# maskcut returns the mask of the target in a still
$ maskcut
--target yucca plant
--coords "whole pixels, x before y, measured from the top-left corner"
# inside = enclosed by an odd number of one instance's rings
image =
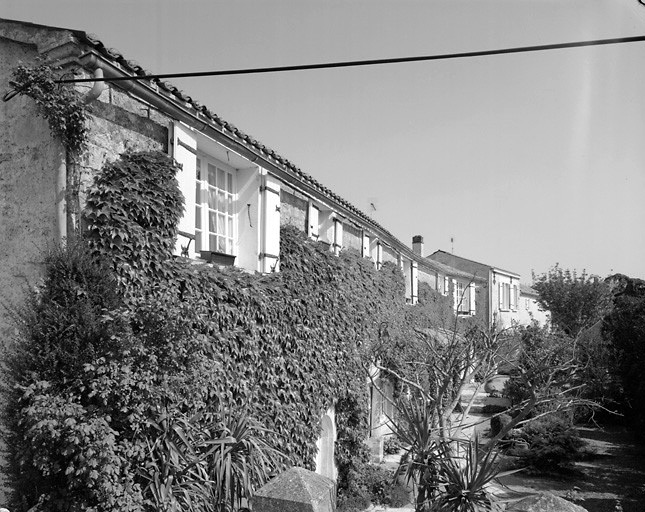
[[[269,431],[263,428],[245,411],[234,413],[220,404],[218,411],[211,416],[212,420],[209,425],[211,433],[210,440],[206,442],[206,446],[213,446],[208,450],[207,467],[208,476],[213,485],[214,502],[218,511],[229,511],[241,506],[243,500],[249,501],[255,489],[267,482],[284,461],[284,455],[269,445],[265,439]],[[226,438],[225,444],[219,441]]]
[[[392,429],[397,437],[404,446],[405,452],[395,473],[395,479],[403,474],[408,485],[411,481],[416,487],[416,510],[422,510],[426,503],[436,496],[439,483],[439,459],[441,455],[440,447],[442,442],[441,438],[435,433],[432,408],[427,406],[425,400],[409,400],[401,399],[397,404],[397,410],[398,416],[396,422],[389,418]]]
[[[504,510],[503,501],[489,492],[488,487],[495,479],[514,473],[520,470],[501,472],[497,453],[490,450],[481,452],[479,444],[479,438],[477,434],[470,441],[460,440],[450,444],[445,443],[440,447],[439,468],[439,478],[441,482],[438,498],[430,505],[430,512],[500,512]],[[459,452],[462,445],[466,445],[462,456]]]
[[[217,512],[230,511],[241,507],[243,500],[250,500],[255,489],[265,483],[272,476],[272,472],[281,465],[284,457],[264,440],[267,433],[245,410],[236,414],[219,404],[216,410],[208,413],[201,412],[189,418],[180,413],[163,412],[156,421],[149,421],[153,440],[148,440],[148,451],[146,461],[140,475],[146,483],[145,493],[150,504],[162,512],[196,511],[203,512]]]

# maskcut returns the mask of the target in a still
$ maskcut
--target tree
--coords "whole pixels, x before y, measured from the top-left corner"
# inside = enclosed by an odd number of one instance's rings
[[[642,377],[645,360],[645,281],[621,275],[616,275],[606,279],[610,284],[615,295],[612,310],[606,317],[603,327],[603,334],[613,345],[617,352],[617,372],[622,385],[625,400],[626,412],[640,425],[645,424],[645,411],[642,405],[645,398],[645,386]]]
[[[557,264],[542,275],[537,276],[533,273],[533,287],[539,294],[538,301],[541,307],[550,311],[552,324],[568,335],[575,338],[583,331],[602,319],[610,307],[611,301],[611,294],[608,285],[597,276],[588,274],[584,269],[580,275],[574,270],[563,269]]]

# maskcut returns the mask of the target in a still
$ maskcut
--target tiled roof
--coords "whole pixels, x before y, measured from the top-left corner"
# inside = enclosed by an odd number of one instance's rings
[[[533,296],[538,298],[539,294],[536,290],[529,286],[524,284],[520,283],[520,293],[523,295],[528,295]]]
[[[434,254],[439,253],[443,253],[459,259],[465,261],[473,263],[487,267],[493,270],[498,270],[505,273],[515,275],[519,275],[518,273],[511,271],[505,270],[499,267],[486,264],[477,261],[452,254],[442,250],[437,250]],[[430,258],[430,256],[427,257]]]
[[[487,277],[482,276],[478,276],[455,268],[443,263],[425,257],[420,265],[428,267],[438,272],[454,277],[458,277],[470,280],[470,279],[481,280],[487,280]]]
[[[153,89],[157,88],[165,95],[176,99],[194,110],[212,124],[230,133],[237,142],[251,150],[275,161],[278,165],[315,190],[335,202],[361,219],[368,225],[379,230],[411,255],[411,249],[395,237],[392,233],[366,214],[303,171],[293,163],[273,150],[220,117],[205,106],[169,82],[157,79],[143,79],[140,81],[149,83]],[[0,18],[0,21],[43,29],[68,32],[80,43],[91,47],[94,51],[107,60],[118,65],[125,73],[137,76],[143,76],[153,74],[136,62],[125,58],[121,52],[113,48],[109,48],[96,36],[80,30],[49,26],[22,21]]]
[[[169,82],[156,79],[145,80],[181,101],[188,104],[197,112],[201,114],[211,122],[226,130],[235,136],[240,143],[274,160],[283,167],[293,173],[299,179],[353,213],[368,224],[380,230],[397,243],[409,250],[408,246],[404,244],[377,222],[350,203],[323,185],[286,158],[280,155],[272,149],[264,145],[251,136],[243,132],[235,126],[221,118],[215,113]],[[105,46],[97,37],[82,31],[70,30],[79,41],[90,46],[103,57],[118,64],[128,74],[143,76],[152,74],[134,61],[126,59],[119,51]]]

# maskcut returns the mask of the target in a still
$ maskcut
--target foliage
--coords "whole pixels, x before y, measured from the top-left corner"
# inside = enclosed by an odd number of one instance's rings
[[[359,512],[368,508],[370,504],[394,506],[398,505],[396,494],[397,485],[393,480],[393,475],[391,471],[368,463],[364,463],[359,466],[353,484],[352,493],[345,491],[339,493],[337,508],[340,512]]]
[[[15,93],[31,97],[36,103],[40,113],[48,122],[51,131],[54,136],[60,139],[64,146],[74,155],[80,155],[87,145],[87,131],[86,127],[87,113],[86,106],[81,96],[71,85],[56,83],[56,80],[60,78],[60,69],[51,67],[42,62],[32,68],[20,64],[13,72],[13,79],[9,82]]]
[[[171,271],[164,263],[172,257],[177,227],[183,208],[183,199],[175,176],[178,168],[171,158],[160,152],[125,153],[115,162],[107,163],[88,192],[83,218],[89,243],[97,254],[110,258],[122,282],[141,287],[150,281],[172,276]]]
[[[510,474],[517,471],[500,472],[498,454],[492,450],[481,451],[479,445],[479,439],[476,434],[471,441],[456,441],[456,447],[443,443],[441,447],[441,455],[439,459],[439,471],[440,491],[437,499],[429,505],[429,512],[488,512],[505,510],[501,500],[487,492],[487,486],[496,479]]]
[[[391,455],[398,454],[402,447],[400,442],[396,436],[390,436],[385,439],[384,444],[384,454]]]
[[[572,427],[570,419],[563,414],[542,417],[522,428],[518,438],[528,443],[529,447],[528,453],[523,456],[523,463],[539,472],[568,469],[573,461],[580,457],[585,443],[580,437],[577,431]]]
[[[148,419],[148,423],[157,433],[153,441],[148,440],[148,450],[144,469],[139,473],[147,483],[143,493],[149,496],[156,510],[173,512],[181,510],[227,511],[240,507],[243,499],[249,501],[255,488],[267,482],[271,475],[271,469],[279,466],[281,455],[263,441],[263,429],[244,411],[233,413],[227,410],[220,404],[213,413],[199,413],[189,418],[183,414],[164,410],[156,422]]]
[[[437,495],[439,483],[439,460],[441,456],[440,446],[441,440],[436,433],[436,428],[433,424],[432,411],[423,400],[414,400],[400,399],[397,404],[398,418],[392,425],[395,434],[406,447],[395,474],[395,479],[402,475],[408,484],[413,483],[417,487],[415,499],[415,504],[418,509]]]
[[[401,272],[395,264],[385,264],[379,272],[361,256],[345,251],[338,258],[291,227],[281,232],[281,273],[255,276],[236,269],[194,265],[171,257],[181,206],[173,174],[177,168],[163,156],[147,153],[125,155],[98,176],[87,201],[85,241],[91,250],[78,249],[85,266],[69,280],[48,278],[27,306],[22,338],[14,360],[13,382],[17,384],[11,417],[25,418],[33,408],[33,423],[24,422],[11,426],[18,483],[16,510],[26,509],[40,501],[39,510],[144,510],[153,506],[208,510],[203,498],[204,491],[237,502],[261,483],[263,476],[280,469],[281,462],[266,457],[245,462],[231,451],[228,460],[247,465],[246,473],[234,472],[209,490],[208,482],[215,482],[215,451],[201,461],[209,442],[225,451],[239,445],[222,442],[237,420],[264,427],[250,437],[264,454],[278,450],[286,455],[286,463],[313,469],[322,413],[336,402],[339,490],[346,490],[368,456],[363,442],[368,430],[366,367],[383,318],[391,321],[393,335],[400,311],[420,315],[419,308],[405,305]],[[95,452],[96,473],[71,471],[63,481],[59,468],[72,467]],[[70,244],[47,268],[47,275],[76,261]],[[64,432],[72,422],[88,436],[72,450],[58,441],[77,434]],[[216,420],[220,403],[228,411],[248,411],[231,423]],[[39,453],[32,450],[34,432],[39,434]],[[101,499],[111,484],[115,489],[110,500]],[[55,411],[38,406],[47,403],[57,404]],[[52,427],[32,429],[33,424]]]
[[[613,283],[615,296],[612,310],[606,317],[603,329],[603,333],[606,339],[610,341],[615,351],[615,373],[621,384],[624,395],[624,412],[640,427],[645,426],[645,410],[643,406],[645,402],[645,384],[642,377],[645,363],[645,284],[643,280],[620,275],[616,275],[608,279]]]
[[[132,459],[125,457],[129,444],[115,428],[119,412],[115,410],[113,419],[94,394],[85,378],[87,365],[121,353],[127,353],[131,348],[127,325],[122,314],[123,304],[114,278],[104,264],[89,256],[83,246],[70,243],[66,248],[52,251],[45,258],[44,284],[31,294],[16,320],[22,332],[20,339],[12,346],[8,362],[12,387],[6,390],[8,406],[4,416],[8,431],[7,444],[9,450],[17,507],[39,504],[39,510],[138,510],[142,499],[139,486],[133,481]]]
[[[538,301],[541,307],[550,311],[552,324],[574,338],[582,331],[602,319],[611,303],[611,296],[608,286],[597,276],[587,274],[584,269],[580,275],[574,270],[563,269],[557,264],[545,273],[538,276],[533,275],[533,287],[539,294]]]

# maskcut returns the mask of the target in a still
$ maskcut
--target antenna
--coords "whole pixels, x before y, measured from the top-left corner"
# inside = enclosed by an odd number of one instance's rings
[[[451,240],[451,252],[454,256],[454,237],[451,237],[450,242]]]

